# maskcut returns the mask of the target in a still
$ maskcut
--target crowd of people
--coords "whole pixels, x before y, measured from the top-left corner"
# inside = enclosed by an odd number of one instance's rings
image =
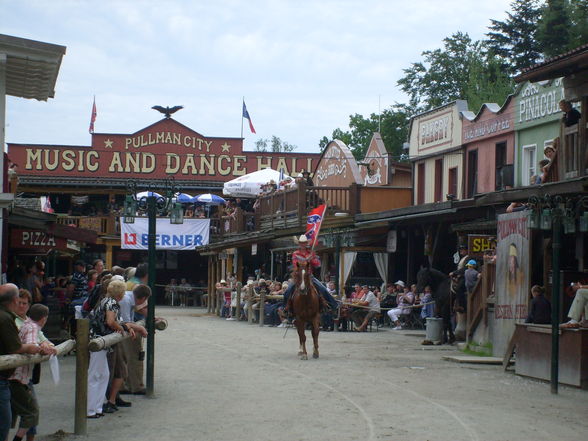
[[[142,341],[147,335],[146,329],[136,322],[146,316],[151,290],[146,284],[148,275],[146,264],[125,268],[115,266],[111,269],[105,269],[103,261],[99,259],[87,266],[83,261],[75,262],[73,274],[61,285],[53,284],[44,277],[44,263],[39,261],[25,266],[26,272],[17,284],[13,281],[0,286],[0,355],[13,354],[34,354],[53,355],[57,352],[54,345],[42,331],[51,312],[47,304],[63,295],[64,324],[75,339],[75,318],[88,317],[90,326],[90,339],[116,333],[128,333],[129,338],[100,351],[91,352],[88,372],[87,417],[94,419],[118,411],[120,407],[130,407],[132,403],[123,399],[120,394],[142,395],[146,393],[143,378],[143,364],[144,354]],[[39,419],[39,406],[33,387],[40,381],[40,364],[31,364],[12,369],[0,371],[0,441],[6,439],[11,426],[16,428],[15,441],[23,439],[34,440]]]

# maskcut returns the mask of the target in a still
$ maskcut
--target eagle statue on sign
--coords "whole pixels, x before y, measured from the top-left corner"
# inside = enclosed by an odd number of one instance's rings
[[[156,110],[164,114],[167,119],[171,118],[171,114],[174,113],[183,108],[184,107],[180,105],[172,107],[165,107],[157,105],[152,107],[152,109]]]

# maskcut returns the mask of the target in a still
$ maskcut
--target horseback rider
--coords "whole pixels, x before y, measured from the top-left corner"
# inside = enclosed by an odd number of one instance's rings
[[[297,270],[301,261],[307,261],[311,270],[320,267],[321,263],[319,258],[313,250],[309,248],[309,244],[307,236],[303,233],[298,239],[299,248],[292,253],[292,259],[293,269]],[[317,291],[332,310],[336,310],[338,308],[338,304],[335,298],[329,293],[327,289],[312,273],[312,281]],[[285,311],[289,313],[293,313],[292,302],[289,300],[291,295],[295,288],[295,284],[291,283],[288,287],[283,296],[284,298]]]

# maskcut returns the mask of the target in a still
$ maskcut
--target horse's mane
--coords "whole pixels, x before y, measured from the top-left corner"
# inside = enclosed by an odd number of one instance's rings
[[[427,275],[429,279],[429,284],[433,284],[436,286],[431,286],[431,289],[435,292],[439,286],[444,282],[448,282],[450,277],[446,274],[438,270],[433,268],[425,267],[420,270],[417,275],[417,283],[421,281],[421,276]]]

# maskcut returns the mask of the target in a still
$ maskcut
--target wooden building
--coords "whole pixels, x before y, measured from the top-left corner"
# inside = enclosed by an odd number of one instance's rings
[[[413,200],[413,205],[446,201],[449,194],[449,199],[462,199],[464,195],[463,169],[462,124],[461,111],[467,111],[467,102],[463,100],[457,100],[447,104],[415,116],[410,120],[409,135],[409,156],[413,166],[413,185],[414,189]]]

